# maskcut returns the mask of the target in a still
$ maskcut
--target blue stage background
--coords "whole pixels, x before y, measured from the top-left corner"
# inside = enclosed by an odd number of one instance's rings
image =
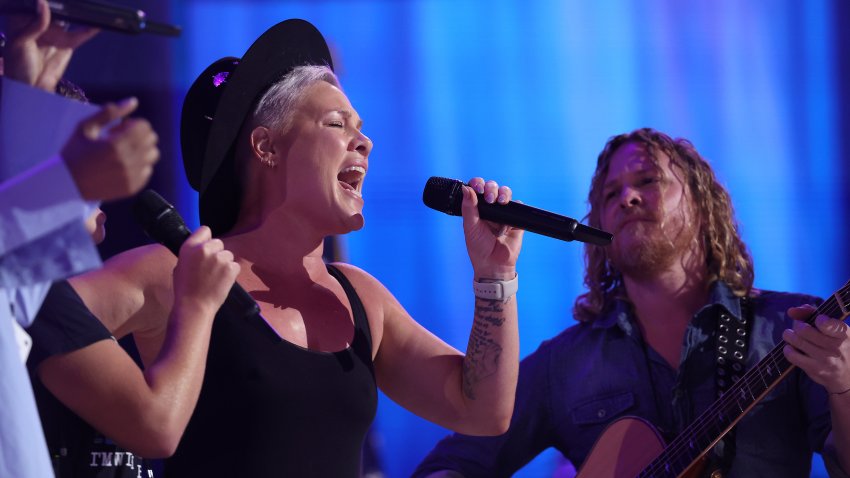
[[[123,91],[139,92],[161,136],[164,155],[154,182],[196,226],[196,200],[183,175],[177,138],[181,100],[194,76],[216,58],[241,55],[256,37],[279,20],[300,16],[318,26],[333,47],[342,83],[375,145],[364,190],[366,228],[347,237],[348,259],[381,280],[420,323],[459,349],[465,349],[472,313],[471,275],[459,220],[428,210],[419,199],[426,179],[433,175],[467,179],[478,174],[512,186],[516,199],[581,219],[586,211],[585,199],[596,156],[610,136],[647,125],[691,140],[712,163],[733,196],[744,236],[755,257],[757,287],[827,295],[850,278],[849,240],[850,168],[845,160],[850,129],[848,94],[850,38],[840,27],[850,11],[838,1],[566,1],[381,0],[281,1],[160,0],[146,4],[152,18],[164,18],[184,26],[180,39],[129,39],[105,32],[92,43],[99,55],[82,63],[102,69],[95,80],[86,66],[71,70],[96,100],[110,100]],[[528,234],[519,260],[521,355],[531,353],[540,342],[573,323],[570,312],[574,297],[582,291],[581,246]],[[406,476],[446,431],[413,415],[381,396],[376,424],[388,477]],[[551,451],[537,459],[516,476],[550,477],[558,457]],[[133,62],[116,74],[119,61]],[[819,464],[812,476],[826,476]]]

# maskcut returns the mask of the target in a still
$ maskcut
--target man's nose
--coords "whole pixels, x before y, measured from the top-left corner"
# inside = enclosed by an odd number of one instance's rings
[[[620,199],[620,208],[626,208],[636,206],[642,203],[642,199],[639,193],[635,188],[629,187],[625,187],[621,190]]]

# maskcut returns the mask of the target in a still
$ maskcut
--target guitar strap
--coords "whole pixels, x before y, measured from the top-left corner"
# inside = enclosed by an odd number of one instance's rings
[[[720,397],[742,376],[746,369],[745,364],[749,343],[749,337],[752,329],[753,313],[752,299],[745,296],[740,298],[741,317],[737,319],[726,313],[722,313],[717,321],[716,342],[716,376],[717,396]],[[733,427],[715,447],[715,452],[722,448],[722,455],[715,454],[718,463],[713,468],[719,468],[711,473],[711,478],[721,478],[727,474],[735,457],[735,428]]]

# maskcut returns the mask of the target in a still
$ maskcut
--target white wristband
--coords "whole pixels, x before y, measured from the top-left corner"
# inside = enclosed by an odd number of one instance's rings
[[[473,288],[475,296],[482,299],[499,300],[504,300],[516,294],[518,290],[518,275],[512,279],[507,281],[499,281],[481,282],[473,281]]]

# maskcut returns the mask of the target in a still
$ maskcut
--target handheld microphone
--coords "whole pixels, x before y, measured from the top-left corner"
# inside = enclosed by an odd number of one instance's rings
[[[141,10],[119,5],[102,2],[98,0],[47,0],[52,18],[130,34],[149,33],[167,36],[179,36],[182,30],[179,26],[156,22],[148,20],[145,12]],[[0,0],[0,14],[36,14],[36,0]]]
[[[610,244],[614,236],[605,231],[587,226],[571,218],[547,211],[511,201],[504,205],[485,203],[482,194],[478,194],[478,210],[482,219],[522,229],[531,232],[566,241],[578,241],[602,246]],[[428,207],[453,216],[460,216],[463,197],[462,188],[464,183],[459,180],[432,176],[426,183],[423,193],[423,201]]]
[[[160,243],[177,256],[181,246],[191,234],[182,218],[172,205],[165,200],[155,191],[149,189],[141,192],[133,207],[133,214],[136,221],[150,238]],[[253,299],[239,284],[234,282],[228,296],[224,302],[224,306],[230,307],[233,312],[244,317],[259,314],[259,307]]]

